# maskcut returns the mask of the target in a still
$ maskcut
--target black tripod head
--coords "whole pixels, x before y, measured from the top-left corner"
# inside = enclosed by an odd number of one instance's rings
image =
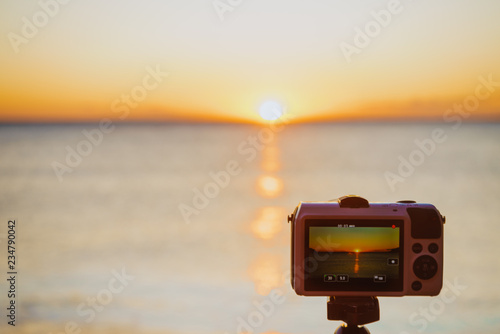
[[[380,320],[379,303],[377,297],[373,296],[369,297],[337,297],[331,296],[327,303],[327,314],[328,320],[340,320],[346,322],[335,330],[335,334],[368,334],[370,333],[367,328],[363,327],[362,325]]]

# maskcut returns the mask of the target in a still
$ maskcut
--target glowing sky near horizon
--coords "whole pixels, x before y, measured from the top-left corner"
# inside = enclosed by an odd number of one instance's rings
[[[128,120],[192,120],[256,122],[260,120],[259,107],[266,101],[278,101],[296,120],[398,118],[441,118],[445,110],[474,93],[481,76],[500,81],[500,2],[492,0],[470,1],[400,1],[398,14],[393,14],[373,37],[348,62],[340,47],[343,42],[353,45],[358,30],[377,23],[373,13],[388,11],[390,1],[285,1],[245,0],[220,17],[211,0],[166,0],[122,1],[73,0],[54,6],[57,0],[27,1],[3,0],[0,5],[0,72],[0,120],[98,120],[104,117]],[[496,89],[469,118],[500,118],[500,89]],[[154,80],[146,79],[148,69],[159,68],[167,74],[156,86]],[[12,33],[25,38],[25,42],[13,47]],[[39,23],[35,30],[26,28],[26,21]],[[47,3],[49,14],[43,14],[41,3]],[[23,37],[28,32],[33,36]]]
[[[385,251],[399,247],[399,228],[381,227],[363,227],[349,228],[327,227],[310,227],[309,233],[309,247],[319,252],[364,252]]]

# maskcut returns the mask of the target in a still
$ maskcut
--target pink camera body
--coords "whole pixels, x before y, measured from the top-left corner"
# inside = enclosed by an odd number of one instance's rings
[[[438,295],[442,287],[443,277],[443,227],[445,219],[433,205],[416,203],[412,201],[402,201],[395,203],[370,203],[361,197],[349,195],[332,202],[301,202],[287,219],[291,222],[292,237],[291,258],[292,262],[291,283],[297,294],[307,296],[391,296],[420,295],[433,296]]]

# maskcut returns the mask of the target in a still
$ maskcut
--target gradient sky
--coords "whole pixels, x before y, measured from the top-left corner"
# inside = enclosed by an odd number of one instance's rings
[[[260,104],[269,99],[281,102],[296,121],[333,119],[428,118],[442,120],[444,111],[474,93],[480,75],[500,82],[500,0],[461,1],[400,1],[399,12],[391,15],[390,22],[363,47],[347,61],[340,48],[342,42],[355,46],[356,29],[375,23],[372,13],[387,9],[389,1],[281,0],[246,0],[222,14],[222,21],[213,5],[215,0],[106,0],[72,0],[54,7],[55,0],[30,1],[2,0],[0,7],[0,30],[3,37],[0,42],[0,121],[74,121],[121,117],[125,120],[197,120],[253,122],[259,120],[257,110]],[[170,74],[139,103],[127,106],[127,114],[116,111],[125,105],[119,99],[143,82],[148,68],[158,68]],[[469,119],[500,119],[500,92],[495,91],[474,111]],[[26,28],[26,20],[41,24],[35,33]],[[14,34],[27,39],[15,47],[12,42]],[[47,3],[52,16],[44,14],[40,3]]]
[[[309,237],[309,247],[319,252],[359,252],[382,251],[399,247],[399,228],[383,227],[385,228],[367,227],[346,228],[330,227],[311,227]]]

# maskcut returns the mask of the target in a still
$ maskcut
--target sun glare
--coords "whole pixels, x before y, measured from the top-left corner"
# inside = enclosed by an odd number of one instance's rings
[[[266,101],[260,106],[259,110],[259,114],[264,120],[273,121],[278,119],[282,116],[284,112],[283,107],[282,105],[275,101]]]

